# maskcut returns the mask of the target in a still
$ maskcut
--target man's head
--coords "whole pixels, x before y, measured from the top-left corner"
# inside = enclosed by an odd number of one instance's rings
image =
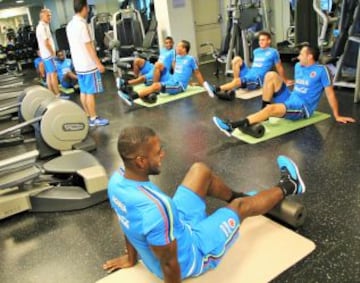
[[[56,53],[56,55],[58,59],[58,60],[63,61],[65,60],[65,54],[63,50],[58,50]]]
[[[260,48],[267,48],[271,46],[271,34],[269,32],[265,31],[260,31],[258,36],[258,40]]]
[[[40,20],[48,24],[50,23],[51,19],[51,11],[49,9],[45,8],[41,10],[40,13]]]
[[[190,42],[185,40],[182,40],[177,44],[176,51],[177,54],[182,56],[188,54],[188,53],[190,49]]]
[[[303,66],[308,66],[313,64],[317,61],[319,56],[319,52],[318,49],[317,49],[307,45],[302,47],[298,56],[299,63]]]
[[[172,37],[171,36],[167,36],[165,39],[164,43],[165,47],[165,48],[169,50],[173,48],[174,42]]]
[[[126,168],[135,172],[150,175],[156,175],[160,173],[161,161],[164,156],[164,152],[161,146],[160,139],[152,129],[145,127],[135,126],[137,127],[132,127],[124,128],[121,132],[118,139],[118,151],[124,162]]]
[[[74,0],[74,11],[76,14],[80,14],[83,18],[85,18],[87,17],[89,12],[89,8],[87,2],[87,0]]]

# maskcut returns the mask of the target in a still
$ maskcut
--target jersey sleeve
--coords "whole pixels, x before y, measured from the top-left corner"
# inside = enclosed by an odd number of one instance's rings
[[[173,219],[173,215],[171,205],[169,199],[164,198],[153,195],[152,204],[149,209],[144,210],[143,221],[143,231],[147,241],[149,245],[159,246],[163,246],[168,244],[175,239],[173,231],[174,226]]]
[[[326,66],[322,66],[323,71],[321,73],[321,82],[323,87],[325,88],[331,85],[332,85],[332,81],[329,71]]]
[[[81,26],[80,33],[80,39],[82,43],[87,43],[91,41],[90,34],[89,35],[89,30],[86,24],[85,24]]]

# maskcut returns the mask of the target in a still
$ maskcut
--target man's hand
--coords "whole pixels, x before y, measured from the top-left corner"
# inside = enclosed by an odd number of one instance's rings
[[[293,80],[287,79],[285,82],[286,86],[291,86],[295,84],[295,81]]]
[[[105,68],[103,64],[99,62],[97,65],[97,67],[100,73],[104,73],[105,72]]]
[[[124,268],[128,268],[133,266],[135,265],[130,259],[128,255],[126,253],[126,255],[116,258],[106,261],[103,265],[103,269],[110,273],[116,270]]]
[[[352,123],[357,121],[351,117],[338,116],[337,118],[336,116],[336,120],[337,122],[346,124],[347,123]]]

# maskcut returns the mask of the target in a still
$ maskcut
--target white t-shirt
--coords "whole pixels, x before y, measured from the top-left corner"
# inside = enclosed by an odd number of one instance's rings
[[[72,19],[68,24],[66,28],[66,31],[71,53],[73,62],[74,68],[77,73],[89,73],[94,72],[97,68],[96,63],[94,62],[86,48],[85,44],[92,41],[90,35],[89,31],[88,26],[85,19],[84,19],[78,15],[74,15]]]
[[[53,51],[55,51],[55,47],[53,39],[50,31],[49,24],[46,23],[40,20],[38,26],[37,24],[36,32],[36,36],[38,43],[40,54],[42,58],[42,59],[46,59],[52,56],[53,56],[48,49],[45,44],[46,39],[47,40],[48,38],[52,47]]]

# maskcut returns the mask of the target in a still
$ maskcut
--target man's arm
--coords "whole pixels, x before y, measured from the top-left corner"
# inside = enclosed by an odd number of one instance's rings
[[[281,78],[282,78],[286,85],[293,85],[294,83],[294,81],[292,80],[290,80],[286,77],[284,68],[280,60],[279,63],[275,64],[275,67]]]
[[[159,259],[164,276],[164,282],[167,283],[176,283],[181,282],[181,275],[180,268],[177,257],[177,241],[175,240],[164,246],[151,246],[151,248],[157,258]]]
[[[197,70],[194,70],[194,74],[199,84],[199,85],[203,85],[204,83],[205,82],[203,77],[199,69],[195,69]]]
[[[328,102],[332,110],[334,117],[337,122],[346,123],[351,122],[355,122],[355,120],[353,118],[349,117],[340,116],[338,107],[338,103],[333,86],[329,86],[325,88],[325,92],[327,97]]]
[[[95,62],[98,69],[102,74],[105,70],[104,66],[102,64],[99,59],[97,55],[92,41],[90,41],[85,43],[86,48],[90,55],[90,56],[94,62]]]
[[[117,258],[109,260],[103,265],[103,268],[109,273],[119,269],[132,267],[133,266],[137,263],[137,252],[130,242],[128,240],[126,236],[125,235],[126,254]]]
[[[55,53],[55,51],[52,46],[50,42],[50,39],[48,38],[46,39],[45,40],[45,45],[48,50],[52,56],[53,56],[57,55]]]

